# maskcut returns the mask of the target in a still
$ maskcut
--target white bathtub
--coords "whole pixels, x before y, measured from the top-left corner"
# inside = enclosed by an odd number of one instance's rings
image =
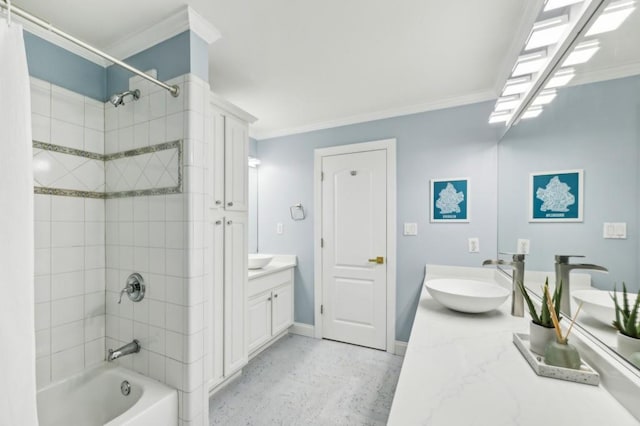
[[[40,426],[66,426],[71,425],[94,426],[144,426],[148,425],[159,426],[176,426],[178,422],[178,395],[176,390],[149,378],[121,367],[105,364],[46,387],[38,392],[37,397],[39,422]],[[124,396],[121,391],[121,385],[124,380],[129,382],[131,389],[129,396]]]

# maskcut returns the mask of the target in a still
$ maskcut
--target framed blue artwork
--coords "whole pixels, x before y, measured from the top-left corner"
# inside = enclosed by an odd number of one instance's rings
[[[529,196],[530,212],[529,222],[583,222],[583,169],[575,170],[567,170],[543,172],[535,172],[530,174]]]
[[[469,186],[469,178],[453,178],[451,179],[432,179],[430,182],[431,189],[430,194],[430,202],[431,222],[469,222],[469,200],[468,196]]]

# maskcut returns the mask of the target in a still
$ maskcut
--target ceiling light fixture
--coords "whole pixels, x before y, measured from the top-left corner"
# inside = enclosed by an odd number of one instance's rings
[[[575,68],[563,68],[556,72],[554,76],[550,79],[545,88],[548,89],[560,87],[567,85],[575,76]]]
[[[569,25],[568,15],[562,15],[557,17],[534,23],[533,27],[526,43],[525,48],[526,51],[555,44],[559,41]]]
[[[522,119],[526,119],[538,117],[542,112],[544,107],[540,106],[533,106],[529,108],[528,108],[526,112],[522,115]]]
[[[591,26],[585,36],[591,36],[615,30],[622,24],[635,9],[636,0],[621,0],[610,4],[605,8],[603,12]]]
[[[506,83],[501,96],[506,96],[515,94],[519,94],[527,92],[532,86],[531,76],[529,75],[519,77],[510,79]]]
[[[511,95],[509,96],[502,97],[498,99],[495,105],[494,111],[498,112],[499,111],[506,111],[514,109],[521,103],[520,95]]]
[[[535,52],[519,56],[514,67],[512,72],[512,76],[515,77],[523,75],[537,73],[543,67],[547,60],[547,53],[546,49],[542,49],[542,50]]]
[[[546,89],[542,91],[541,91],[536,98],[531,104],[532,106],[545,105],[551,103],[556,96],[557,96],[557,92],[556,89]]]
[[[493,124],[498,123],[507,122],[511,119],[512,115],[511,111],[502,111],[500,112],[494,112],[490,115],[489,120],[489,124]]]
[[[590,60],[593,56],[600,48],[600,44],[598,40],[592,40],[581,43],[576,46],[571,54],[565,60],[562,65],[563,67],[585,63]]]
[[[248,157],[248,166],[254,168],[258,167],[259,166],[261,162],[258,158],[252,157]]]
[[[544,11],[547,11],[552,10],[578,3],[580,3],[584,0],[548,0],[545,2]]]

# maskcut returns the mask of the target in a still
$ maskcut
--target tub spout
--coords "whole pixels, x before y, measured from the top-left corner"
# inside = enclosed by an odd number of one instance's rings
[[[123,356],[131,354],[140,352],[141,347],[138,340],[134,339],[132,342],[114,350],[109,348],[108,354],[107,361],[113,361]]]

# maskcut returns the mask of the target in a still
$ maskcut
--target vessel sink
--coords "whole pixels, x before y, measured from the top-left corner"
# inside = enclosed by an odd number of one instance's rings
[[[248,261],[248,269],[259,269],[263,268],[269,264],[272,260],[274,256],[273,255],[259,254],[249,254]]]
[[[455,278],[448,278],[444,279],[434,279],[425,281],[425,286],[433,298],[440,303],[450,309],[461,312],[468,313],[481,313],[490,311],[500,306],[508,297],[510,293],[508,290],[494,283],[469,279]]]
[[[582,310],[598,321],[612,327],[612,323],[615,319],[615,311],[614,302],[611,297],[615,292],[595,289],[588,289],[586,290],[576,290],[571,293],[572,297],[578,304],[583,302]],[[636,297],[633,293],[628,293],[628,297],[631,304],[635,303]],[[622,303],[623,297],[623,292],[617,292],[618,303]]]

